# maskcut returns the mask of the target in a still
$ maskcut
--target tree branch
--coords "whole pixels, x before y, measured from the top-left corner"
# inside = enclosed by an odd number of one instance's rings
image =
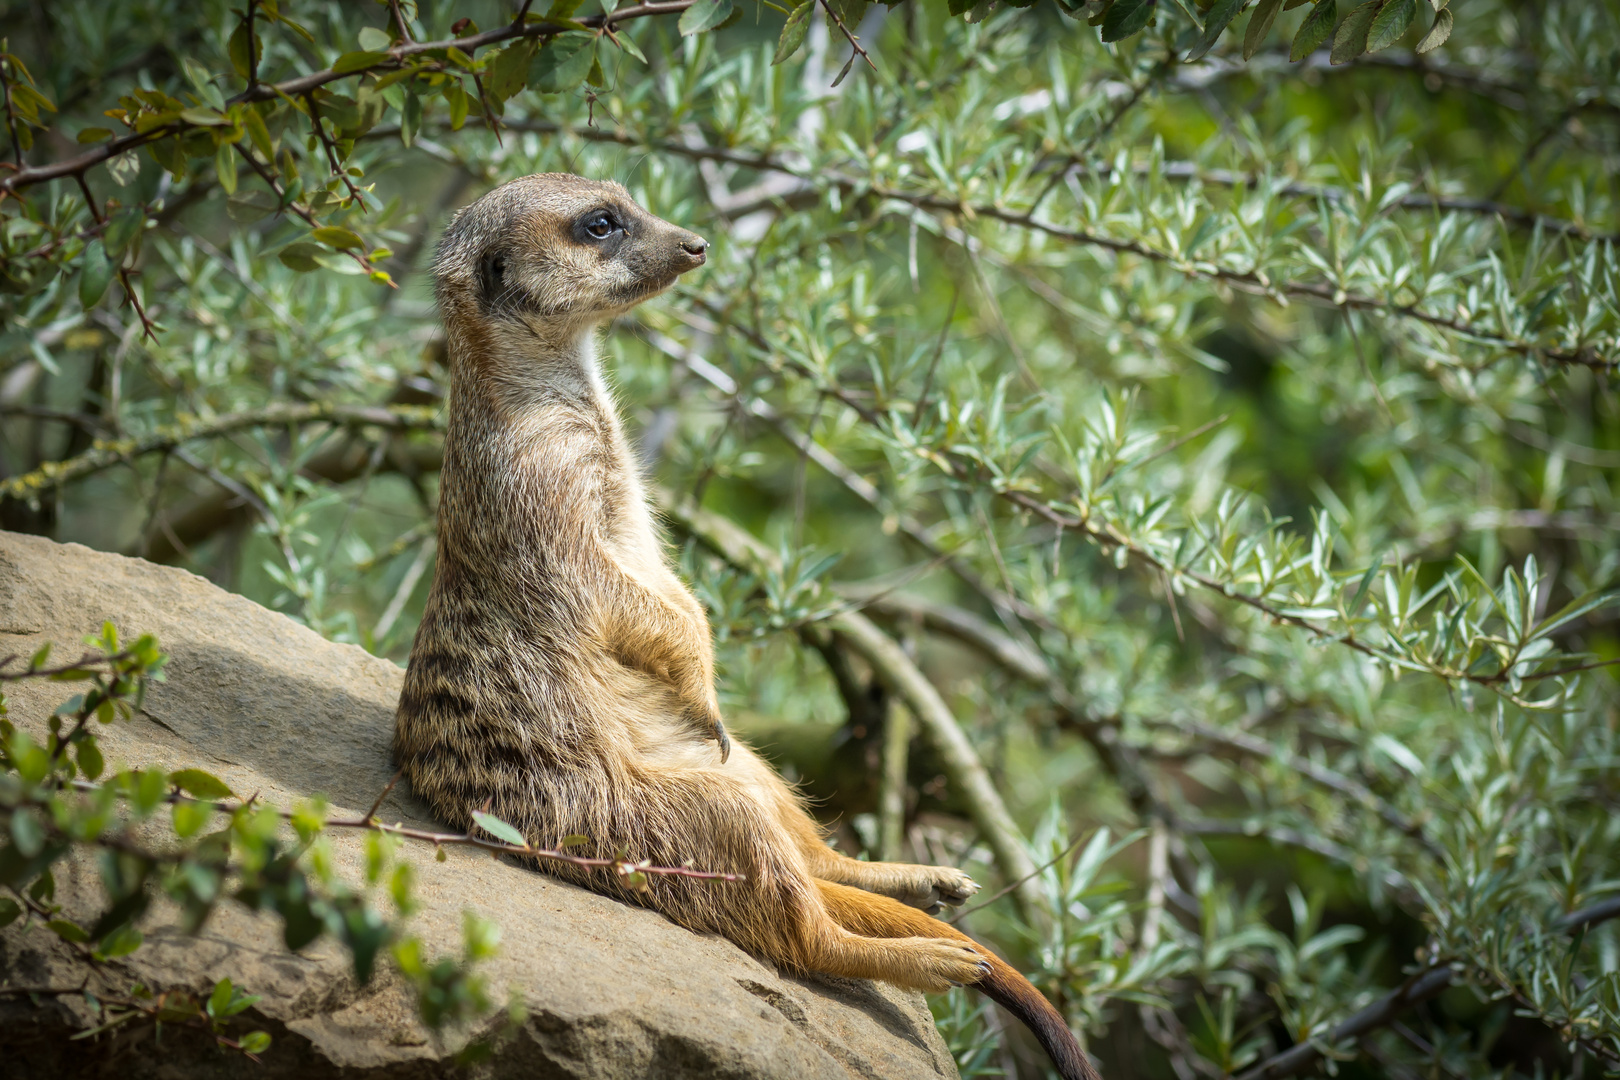
[[[418,406],[376,406],[311,403],[275,405],[211,418],[182,415],[174,422],[141,437],[97,441],[90,450],[67,460],[48,463],[31,472],[0,480],[0,498],[28,499],[151,452],[173,450],[190,441],[214,437],[249,428],[324,422],[345,426],[373,426],[395,431],[442,430],[443,420],[437,410]]]

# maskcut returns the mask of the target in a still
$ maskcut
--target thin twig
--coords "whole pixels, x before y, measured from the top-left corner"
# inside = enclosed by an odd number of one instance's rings
[[[1033,870],[1025,877],[1013,882],[979,903],[958,912],[944,921],[953,924],[980,910],[989,906],[1057,864],[1079,847],[1085,836],[1074,840],[1055,857]]]
[[[696,870],[688,867],[665,867],[633,862],[627,859],[579,856],[530,844],[518,845],[482,838],[469,833],[451,833],[383,823],[368,815],[362,818],[325,820],[324,827],[367,830],[425,842],[436,846],[467,846],[495,853],[563,862],[586,868],[614,868],[624,872],[634,871],[663,876],[675,876],[706,880],[742,881],[746,875]],[[229,803],[195,798],[178,791],[172,791],[163,800],[170,805],[192,804],[210,809],[217,813],[230,815],[256,804],[258,796],[240,803]],[[76,779],[70,783],[74,789],[89,792],[101,791],[101,785]],[[271,808],[282,820],[291,820],[294,816],[292,812]],[[96,843],[110,843],[110,838],[104,836]],[[149,854],[145,857],[157,860],[164,857]]]
[[[403,767],[395,772],[371,806],[362,820],[375,823],[377,811],[403,775]]]

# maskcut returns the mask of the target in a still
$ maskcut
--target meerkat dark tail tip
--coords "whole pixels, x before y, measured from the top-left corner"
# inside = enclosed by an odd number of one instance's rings
[[[988,974],[972,985],[1010,1013],[1028,1028],[1046,1052],[1063,1080],[1101,1080],[1060,1012],[1021,974],[998,958],[991,955]]]
[[[846,886],[817,881],[829,914],[845,929],[864,936],[950,938],[970,943],[982,955],[987,973],[971,985],[1008,1011],[1028,1028],[1047,1053],[1063,1080],[1101,1080],[1061,1014],[1022,974],[960,930],[896,900]]]

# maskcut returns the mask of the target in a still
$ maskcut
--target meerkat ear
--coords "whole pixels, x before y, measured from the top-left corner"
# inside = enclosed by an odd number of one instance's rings
[[[506,257],[504,251],[498,249],[487,253],[477,263],[477,274],[480,306],[487,312],[498,306],[506,289]]]

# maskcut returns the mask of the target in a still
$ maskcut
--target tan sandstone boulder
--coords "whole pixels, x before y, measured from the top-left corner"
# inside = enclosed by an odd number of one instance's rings
[[[958,1075],[921,997],[864,981],[786,978],[721,938],[697,936],[655,915],[460,848],[440,864],[424,846],[411,847],[422,909],[409,923],[433,955],[459,955],[462,910],[474,910],[502,927],[501,954],[483,968],[493,988],[521,994],[528,1019],[489,1059],[457,1075],[538,1078],[938,1078]],[[361,815],[391,777],[390,731],[403,671],[357,647],[334,644],[288,619],[182,570],[0,531],[0,655],[26,654],[50,639],[63,657],[108,619],[126,636],[154,632],[171,656],[167,683],[153,686],[143,716],[104,729],[102,745],[110,766],[203,767],[236,789],[284,807],[304,796],[323,792],[339,814]],[[138,980],[153,988],[204,991],[222,976],[263,999],[249,1016],[275,1039],[261,1067],[183,1031],[67,1042],[89,1013],[68,1000],[0,996],[0,1071],[10,1077],[98,1075],[141,1077],[431,1077],[451,1074],[455,1054],[477,1031],[434,1037],[418,1023],[409,990],[383,966],[368,986],[355,985],[344,952],[325,938],[296,955],[283,949],[278,922],[224,905],[196,938],[186,936],[157,909],[143,924],[148,943],[95,977],[109,993]],[[78,985],[85,969],[48,930],[0,930],[0,978],[12,987]],[[13,720],[37,732],[67,688],[30,681],[8,689]],[[58,868],[58,897],[83,918],[100,903],[100,884],[88,862]],[[385,802],[379,816],[427,826],[433,823],[401,785]],[[333,840],[347,876],[358,881],[359,835],[341,829]]]

